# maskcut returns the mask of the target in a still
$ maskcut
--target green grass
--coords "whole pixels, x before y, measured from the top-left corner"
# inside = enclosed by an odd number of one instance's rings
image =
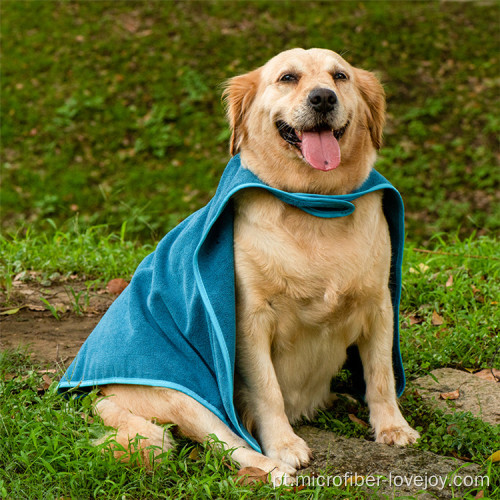
[[[9,292],[14,277],[29,279],[29,270],[43,283],[74,273],[88,282],[130,277],[138,264],[170,228],[210,200],[228,158],[228,131],[220,98],[220,84],[227,78],[254,68],[281,50],[296,46],[332,48],[358,66],[379,72],[388,97],[388,121],[377,167],[401,192],[405,201],[408,234],[403,281],[401,346],[410,387],[401,400],[404,413],[423,436],[417,447],[447,456],[466,456],[490,476],[489,498],[500,498],[499,469],[485,459],[500,446],[499,429],[460,412],[448,414],[433,410],[411,390],[411,380],[433,369],[446,366],[471,370],[500,366],[498,349],[499,245],[494,236],[499,227],[497,136],[500,129],[498,114],[498,26],[499,4],[492,2],[307,2],[287,1],[213,2],[30,2],[4,0],[0,5],[2,47],[1,110],[2,174],[0,257],[0,287]],[[41,390],[41,374],[26,353],[0,352],[0,497],[9,499],[116,498],[378,498],[377,493],[360,493],[357,488],[275,491],[267,485],[251,487],[235,486],[235,473],[225,465],[230,461],[206,445],[197,459],[188,458],[195,445],[183,439],[167,461],[156,463],[153,472],[116,462],[105,446],[91,444],[106,431],[98,419],[90,419],[91,397],[68,401],[55,394],[55,383],[45,392]],[[313,424],[346,436],[370,437],[368,431],[349,420],[347,402],[331,412],[322,412]],[[442,325],[432,325],[433,313],[442,317]],[[357,410],[358,417],[368,419],[366,409]],[[432,250],[428,254],[416,251],[417,245]]]
[[[498,114],[498,32],[496,23],[500,10],[497,2],[282,2],[262,1],[240,2],[29,2],[6,0],[1,3],[2,60],[2,228],[17,229],[21,221],[35,222],[38,230],[48,216],[59,224],[77,213],[83,226],[108,224],[117,231],[126,220],[128,233],[145,241],[159,237],[210,198],[228,158],[228,132],[220,99],[220,85],[225,79],[258,66],[279,51],[296,46],[330,48],[342,53],[355,65],[380,72],[388,97],[388,122],[377,168],[401,190],[407,206],[409,235],[413,241],[426,241],[436,231],[489,234],[498,229],[499,214],[494,191],[499,179],[497,156]]]
[[[435,368],[447,366],[463,369],[479,369],[491,366],[498,343],[500,316],[498,312],[498,298],[500,294],[500,246],[497,239],[486,237],[461,239],[457,237],[445,239],[435,237],[432,253],[419,253],[413,243],[406,246],[404,257],[404,273],[401,308],[402,321],[401,336],[402,354],[410,377],[419,376]],[[104,226],[90,227],[82,231],[77,224],[69,224],[69,229],[58,229],[47,222],[48,231],[40,233],[29,228],[14,235],[0,237],[0,285],[8,291],[14,276],[32,270],[40,273],[38,280],[43,281],[54,277],[77,274],[86,280],[95,280],[103,283],[112,278],[130,278],[140,261],[155,248],[153,244],[142,245],[126,240],[125,228],[119,233],[114,233]],[[441,316],[443,324],[436,326],[431,323],[434,312]],[[500,368],[500,354],[495,361]],[[417,319],[417,323],[412,325],[412,319]]]
[[[99,419],[91,420],[90,404],[94,396],[68,401],[55,394],[55,383],[45,393],[41,393],[41,374],[25,354],[7,351],[0,355],[0,429],[0,493],[7,498],[150,498],[245,498],[330,498],[341,494],[343,498],[377,498],[377,493],[361,493],[354,487],[340,490],[335,488],[305,489],[297,492],[282,490],[276,491],[267,485],[244,487],[235,485],[236,467],[228,468],[229,459],[207,446],[203,447],[199,459],[188,458],[195,445],[182,439],[176,449],[150,472],[139,466],[134,467],[116,462],[104,445],[96,447],[91,442],[106,432]],[[498,242],[489,237],[470,238],[464,240],[436,238],[431,253],[418,252],[413,244],[406,249],[403,281],[401,346],[409,385],[401,401],[402,411],[423,436],[416,447],[442,455],[466,457],[480,466],[483,474],[490,477],[490,499],[500,493],[500,472],[487,459],[500,445],[500,426],[492,426],[462,412],[447,414],[429,407],[411,388],[411,380],[434,368],[446,366],[476,370],[493,366],[500,369],[500,357],[495,355],[498,345],[498,317],[499,275]],[[90,279],[105,280],[114,276],[117,262],[120,276],[129,276],[139,262],[152,248],[142,248],[102,227],[90,228],[82,233],[74,224],[67,230],[55,230],[52,237],[29,230],[1,241],[2,254],[7,256],[6,263],[17,258],[15,267],[3,267],[3,273],[21,273],[35,269],[44,275],[82,272]],[[351,421],[347,413],[355,413],[367,422],[368,414],[366,407],[351,408],[351,402],[340,402],[334,410],[320,414],[312,424],[342,435],[370,438],[370,431]],[[432,314],[435,310],[444,318],[444,324],[432,326]],[[418,315],[423,322],[409,326],[410,318]],[[446,286],[450,276],[454,277],[452,286]],[[84,266],[77,257],[85,254]]]
[[[494,356],[499,347],[500,321],[498,302],[500,295],[500,246],[497,239],[471,237],[462,241],[457,238],[435,238],[434,253],[421,253],[415,251],[416,246],[409,244],[405,252],[404,271],[401,310],[403,318],[401,334],[402,342],[402,353],[406,368],[411,377],[419,376],[433,369],[445,366],[470,370],[491,367],[495,357],[495,366],[500,368],[500,355]],[[434,326],[431,319],[435,311],[443,318],[443,324]],[[419,324],[410,325],[412,318],[418,318]]]
[[[2,434],[0,452],[0,497],[12,499],[98,498],[108,499],[123,498],[140,499],[163,498],[189,499],[198,498],[336,498],[379,498],[376,492],[362,492],[353,487],[342,488],[307,488],[297,492],[283,486],[277,490],[269,485],[244,486],[236,484],[236,466],[227,455],[208,445],[198,446],[199,451],[193,459],[191,453],[196,445],[186,440],[180,440],[176,449],[161,456],[155,463],[152,472],[141,466],[136,455],[130,456],[135,465],[121,463],[114,459],[109,448],[112,437],[95,446],[95,440],[101,438],[107,430],[98,419],[91,414],[91,406],[95,393],[80,399],[66,399],[57,394],[55,381],[47,390],[42,391],[42,376],[24,353],[7,351],[0,354],[0,394],[2,401],[0,412]],[[444,415],[440,412],[433,413],[411,395],[403,401],[403,410],[424,435],[418,447],[443,454],[457,453],[470,456],[490,479],[490,487],[485,498],[496,498],[500,487],[500,474],[487,459],[500,440],[499,429],[483,423],[467,415]],[[338,419],[345,419],[345,409],[340,404],[336,415],[323,413],[315,424],[339,432]],[[346,435],[356,435],[346,424],[340,433]],[[449,425],[454,425],[455,432],[451,436],[447,431]],[[466,498],[473,498],[476,492],[472,491]]]
[[[157,463],[152,473],[139,466],[127,466],[116,461],[108,449],[109,439],[97,447],[93,441],[103,436],[105,430],[101,423],[90,416],[90,406],[95,394],[78,400],[74,398],[67,400],[57,394],[55,382],[42,396],[39,392],[41,377],[21,353],[6,353],[0,356],[0,371],[3,377],[9,372],[10,380],[3,381],[0,387],[2,399],[2,445],[0,449],[0,493],[3,498],[21,499],[80,498],[132,498],[136,499],[163,498],[194,498],[202,492],[206,495],[238,498],[238,494],[248,492],[250,488],[234,487],[235,475],[225,466],[224,457],[207,447],[203,449],[197,460],[188,457],[195,445],[183,443],[175,453],[175,459]],[[169,452],[162,458],[171,458]]]
[[[119,233],[114,233],[106,226],[94,226],[83,229],[73,219],[59,228],[49,218],[42,226],[44,231],[38,231],[31,227],[23,228],[15,233],[0,236],[0,286],[8,291],[11,286],[12,278],[29,270],[35,270],[41,273],[39,280],[44,281],[63,276],[77,275],[83,279],[93,279],[102,282],[118,277],[130,278],[139,262],[154,249],[154,244],[142,244],[126,239],[126,224],[124,223]]]

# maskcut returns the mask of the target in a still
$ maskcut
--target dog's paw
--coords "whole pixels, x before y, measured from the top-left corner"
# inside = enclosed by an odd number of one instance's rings
[[[420,436],[418,432],[413,429],[409,426],[402,427],[394,427],[382,430],[377,434],[376,438],[376,442],[381,443],[392,445],[401,446],[405,446],[409,444],[415,443]]]
[[[295,469],[301,468],[305,466],[309,463],[312,456],[312,453],[305,441],[294,434],[293,434],[275,443],[270,447],[266,448],[266,455],[271,458],[287,464]]]

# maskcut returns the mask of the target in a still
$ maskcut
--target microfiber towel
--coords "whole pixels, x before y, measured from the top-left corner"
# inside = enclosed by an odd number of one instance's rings
[[[393,362],[398,396],[404,391],[405,380],[399,345],[399,306],[401,290],[401,272],[404,237],[403,203],[398,191],[374,169],[360,188],[347,195],[323,195],[285,192],[268,186],[241,164],[238,154],[228,163],[214,196],[206,206],[194,213],[172,230],[160,241],[155,251],[144,259],[137,269],[130,283],[113,303],[86,341],[58,384],[60,393],[72,388],[89,390],[96,386],[115,383],[155,386],[176,389],[192,397],[209,409],[256,450],[260,451],[259,445],[242,424],[233,403],[235,348],[235,298],[233,236],[233,195],[242,189],[253,188],[265,189],[283,201],[317,217],[328,218],[349,216],[356,208],[352,201],[373,191],[383,190],[383,208],[390,230],[392,253],[390,284],[394,314]],[[350,352],[350,366],[357,373],[363,373],[358,352]]]

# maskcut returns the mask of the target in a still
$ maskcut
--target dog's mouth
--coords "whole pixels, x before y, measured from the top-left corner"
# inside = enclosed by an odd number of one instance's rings
[[[335,169],[340,163],[341,155],[338,141],[342,138],[349,124],[348,120],[343,127],[333,130],[326,125],[309,130],[296,130],[283,121],[280,120],[276,122],[276,126],[280,135],[285,141],[299,150],[306,161],[314,168],[325,171]]]

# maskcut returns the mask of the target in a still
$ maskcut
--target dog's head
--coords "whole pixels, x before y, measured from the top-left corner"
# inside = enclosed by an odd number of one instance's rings
[[[231,154],[241,153],[242,162],[265,182],[275,187],[291,191],[336,194],[346,193],[359,186],[367,176],[375,160],[376,150],[380,148],[385,117],[385,96],[382,86],[373,74],[353,67],[335,52],[323,49],[293,49],[278,54],[263,66],[249,73],[230,79],[224,93],[230,125],[232,129]]]

